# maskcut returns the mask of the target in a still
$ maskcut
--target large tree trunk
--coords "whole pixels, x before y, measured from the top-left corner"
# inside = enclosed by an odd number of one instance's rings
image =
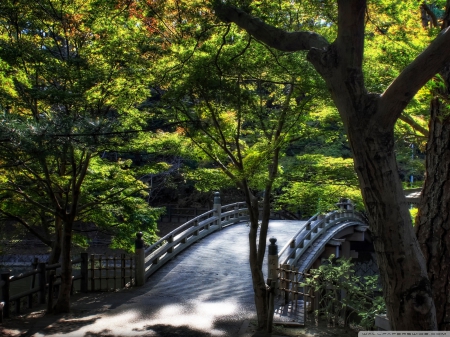
[[[450,299],[448,295],[450,290],[450,117],[445,104],[436,96],[432,101],[426,157],[426,177],[422,193],[416,227],[417,237],[426,260],[427,268],[435,302],[437,319],[439,330],[450,330]],[[439,93],[444,96],[450,97],[450,66],[447,66],[441,74],[446,83],[445,89]]]
[[[448,295],[450,290],[450,165],[450,118],[446,104],[438,97],[441,96],[446,103],[450,97],[450,64],[447,64],[440,73],[441,77],[444,82],[436,91],[436,97],[431,101],[429,129],[426,156],[426,175],[419,207],[419,211],[416,221],[416,233],[427,264],[428,275],[431,283],[436,310],[437,323],[440,330],[450,330],[450,299]],[[448,28],[450,21],[450,0],[447,0],[446,11],[442,21],[442,29]]]
[[[427,277],[426,264],[417,241],[415,237],[407,205],[399,177],[395,157],[393,132],[389,130],[385,131],[377,130],[375,124],[371,130],[364,129],[363,123],[351,123],[349,130],[349,136],[354,155],[355,163],[366,208],[370,221],[370,227],[376,253],[388,315],[393,330],[436,330],[436,319],[430,283]]]

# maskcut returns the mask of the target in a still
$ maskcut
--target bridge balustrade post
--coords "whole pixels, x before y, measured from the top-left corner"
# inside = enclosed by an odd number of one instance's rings
[[[144,285],[145,281],[145,259],[144,240],[142,239],[143,233],[139,231],[136,235],[135,244],[135,284],[136,286],[140,286]]]
[[[269,238],[270,244],[268,247],[268,279],[271,279],[272,281],[276,281],[276,285],[275,294],[278,295],[278,273],[277,269],[279,265],[278,250],[278,246],[276,243],[277,239],[274,237]]]
[[[219,227],[219,229],[222,229],[221,212],[221,202],[220,193],[218,192],[214,192],[214,200],[213,202],[214,216],[216,216],[218,220],[217,219],[217,223]]]
[[[354,205],[351,199],[345,198],[340,198],[339,202],[336,204],[342,212],[348,212],[353,213],[354,211]]]

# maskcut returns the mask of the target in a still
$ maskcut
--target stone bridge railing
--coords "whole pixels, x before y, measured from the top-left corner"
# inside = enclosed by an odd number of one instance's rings
[[[269,278],[275,279],[278,273],[276,269],[281,265],[287,264],[291,266],[299,265],[299,271],[307,270],[319,256],[322,248],[339,232],[351,226],[358,232],[364,232],[368,227],[365,219],[361,213],[355,211],[353,203],[348,199],[342,198],[337,205],[339,209],[325,214],[316,214],[307,221],[307,222],[279,252],[275,238],[271,238],[269,248],[268,272]],[[309,251],[307,255],[305,259],[305,252]]]
[[[172,231],[150,246],[144,249],[144,245],[142,239],[142,233],[137,233],[136,246],[136,285],[142,285],[148,277],[149,277],[166,263],[182,251],[201,239],[210,234],[225,227],[239,222],[248,220],[248,211],[245,202],[240,202],[223,206],[221,204],[219,192],[215,192],[213,209],[194,218]]]

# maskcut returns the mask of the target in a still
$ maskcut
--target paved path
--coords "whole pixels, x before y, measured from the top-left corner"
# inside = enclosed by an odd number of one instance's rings
[[[210,235],[180,254],[155,273],[144,286],[110,294],[94,294],[82,297],[73,303],[73,314],[62,318],[55,316],[46,316],[44,320],[27,328],[26,334],[18,335],[38,337],[43,336],[85,336],[224,336],[237,337],[244,321],[254,317],[253,291],[248,263],[248,227],[246,223],[240,223],[226,228]],[[300,221],[280,221],[271,221],[269,228],[269,237],[275,236],[280,250],[287,242],[305,223]]]

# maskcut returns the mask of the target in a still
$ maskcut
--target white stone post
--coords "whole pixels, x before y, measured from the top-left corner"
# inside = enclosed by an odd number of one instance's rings
[[[218,192],[214,192],[214,200],[213,202],[214,216],[217,216],[218,220],[217,219],[217,224],[218,224],[220,229],[222,229],[221,212],[221,202],[220,193]]]

